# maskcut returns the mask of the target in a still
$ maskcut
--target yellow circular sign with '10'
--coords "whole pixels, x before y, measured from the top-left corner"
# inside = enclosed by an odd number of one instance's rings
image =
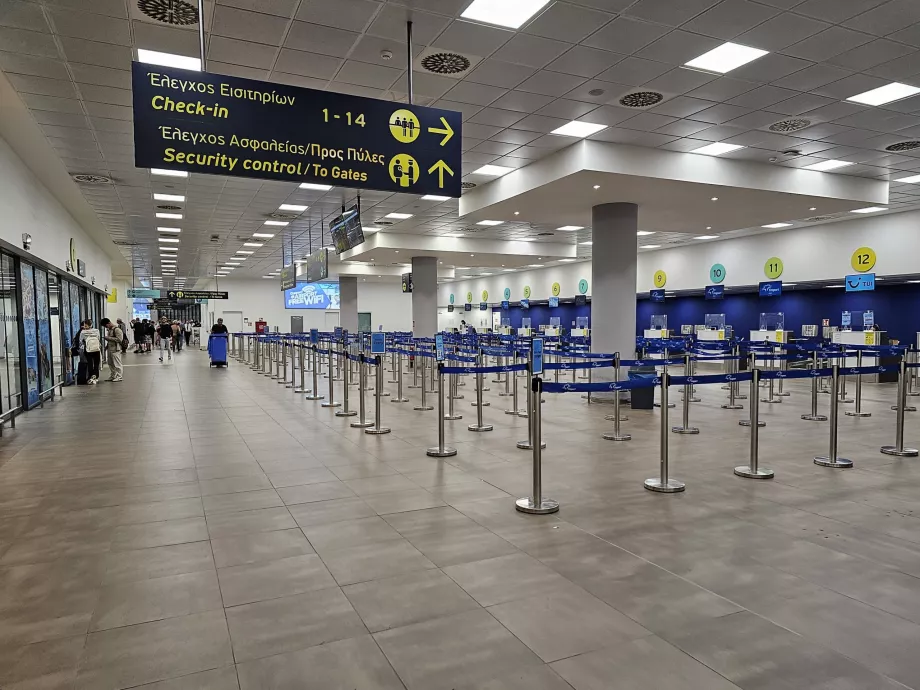
[[[873,269],[876,263],[877,259],[875,251],[869,247],[864,246],[857,249],[853,254],[851,258],[851,265],[854,270],[858,272],[867,272]]]
[[[768,259],[764,267],[764,272],[766,277],[772,279],[777,279],[782,275],[784,268],[783,261],[778,257],[775,256]]]
[[[663,288],[666,284],[667,276],[664,270],[659,270],[655,272],[653,277],[653,281],[656,288]]]
[[[561,286],[559,282],[554,282],[551,287],[552,295],[557,297],[560,295],[561,291]]]

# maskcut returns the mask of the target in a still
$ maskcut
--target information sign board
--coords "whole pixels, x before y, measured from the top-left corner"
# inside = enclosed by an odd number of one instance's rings
[[[532,340],[531,349],[532,375],[538,375],[542,374],[544,369],[543,362],[543,346],[544,342],[542,338],[537,337]]]
[[[386,353],[385,333],[381,332],[373,332],[371,335],[371,354],[376,355],[382,355]]]
[[[182,299],[195,300],[202,299],[206,300],[213,299],[228,299],[228,292],[214,291],[190,290],[166,290],[165,297],[171,299]]]
[[[445,359],[444,347],[443,334],[436,334],[435,339],[436,361],[441,362]]]

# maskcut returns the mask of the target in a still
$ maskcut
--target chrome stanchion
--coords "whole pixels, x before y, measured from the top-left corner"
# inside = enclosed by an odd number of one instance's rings
[[[418,348],[417,344],[412,344],[412,353],[410,363],[413,369],[413,383],[407,387],[410,389],[419,389],[419,375],[418,377],[419,370],[420,358],[418,354]]]
[[[300,386],[293,391],[296,393],[302,394],[307,392],[305,381],[305,367],[306,363],[305,352],[305,347],[303,343],[301,343],[298,348],[299,352],[298,359],[299,359],[300,381]]]
[[[447,378],[447,387],[448,411],[444,418],[449,421],[462,419],[462,414],[455,412],[455,401],[458,397],[456,390],[458,383],[456,374],[450,374]],[[444,383],[443,374],[439,379],[439,387]]]
[[[510,397],[511,395],[510,387],[511,383],[511,378],[515,372],[504,372],[504,391],[497,394],[501,397]],[[499,365],[503,366],[507,363],[509,358],[505,357],[499,357]]]
[[[692,395],[691,390],[691,385],[689,382],[684,384],[683,390],[682,413],[682,425],[670,428],[673,433],[692,435],[699,434],[699,429],[695,427],[691,427],[689,423],[689,407]],[[685,356],[685,376],[690,379],[692,368],[691,356],[688,352]]]
[[[397,395],[395,398],[391,398],[390,403],[404,403],[409,402],[409,399],[403,396],[403,378],[402,353],[396,353],[397,361]]]
[[[317,351],[318,349],[315,343],[312,347],[312,388],[304,398],[308,400],[321,400],[325,397],[320,394],[318,388],[318,377]]]
[[[359,353],[359,382],[358,386],[359,404],[359,409],[358,420],[349,425],[354,428],[367,428],[373,426],[374,422],[368,421],[366,417],[366,406],[365,393],[367,380],[365,354]]]
[[[391,353],[390,372],[393,377],[397,377],[397,354],[395,349]],[[390,383],[396,383],[398,382],[396,378],[393,378],[387,382]],[[395,348],[395,342],[392,346]]]
[[[606,433],[602,435],[602,439],[616,441],[627,441],[631,440],[631,435],[622,433],[620,429],[620,422],[628,420],[627,416],[621,416],[620,411],[621,399],[620,391],[614,391],[614,411],[612,415],[606,415],[605,420],[614,422],[614,429],[612,433]],[[620,382],[620,357],[619,353],[614,353],[614,380]]]
[[[502,384],[502,374],[500,371],[496,373],[496,378],[492,380],[493,383]],[[504,359],[500,356],[495,356],[495,361],[496,365],[500,367],[504,365],[502,361]],[[499,391],[498,395],[500,396],[503,394]]]
[[[760,402],[771,404],[783,403],[781,399],[777,398],[774,392],[774,379],[770,377],[768,384],[768,392],[767,397],[760,399]],[[769,371],[773,372],[777,370],[776,363],[776,352],[774,348],[771,352]]]
[[[750,392],[751,407],[750,442],[750,452],[749,465],[734,467],[734,474],[741,477],[759,479],[769,479],[774,477],[774,473],[771,469],[759,467],[759,425],[753,422],[757,421],[759,412],[758,388],[760,379],[760,372],[756,368],[752,370]]]
[[[482,400],[482,393],[490,390],[489,387],[484,386],[484,376],[478,372],[475,375],[475,386],[476,400],[470,403],[472,407],[490,406],[490,402]],[[476,365],[477,369],[484,366],[484,356],[480,353],[477,357]]]
[[[662,372],[667,375],[668,372],[668,361],[669,353],[667,348],[663,348],[663,363],[664,361]],[[654,402],[653,405],[655,407],[661,407],[663,403],[659,402]],[[675,408],[675,403],[667,403],[670,408]]]
[[[835,468],[849,468],[853,467],[853,463],[850,459],[842,458],[837,456],[838,437],[837,428],[839,399],[840,367],[836,363],[833,367],[831,379],[831,391],[829,452],[827,456],[815,456],[814,463],[821,466]]]
[[[426,454],[431,457],[450,457],[457,455],[457,449],[445,446],[444,384],[443,386],[443,375],[441,371],[443,367],[443,363],[439,362],[438,365],[438,437],[438,446],[427,449]],[[425,388],[423,384],[423,393]]]
[[[739,381],[733,380],[728,384],[729,396],[729,400],[727,404],[721,405],[721,408],[730,410],[743,409],[743,405],[737,403],[737,397]],[[737,375],[740,371],[739,363],[740,349],[736,344],[732,351],[729,368],[729,375]]]
[[[812,390],[811,413],[803,415],[801,415],[801,419],[808,421],[826,421],[828,418],[824,415],[818,413],[818,402],[819,376],[812,376]],[[819,359],[816,352],[812,360],[813,364],[813,369],[817,370]]]
[[[391,432],[390,428],[381,426],[382,415],[381,414],[381,400],[383,396],[383,360],[380,355],[376,355],[375,360],[376,371],[375,380],[376,395],[375,406],[375,422],[373,426],[365,429],[365,434],[378,435],[387,434]]]
[[[689,373],[688,375],[692,377],[695,373],[696,369],[696,361],[692,353],[687,353],[687,357],[689,358]],[[696,394],[695,384],[690,384],[689,388],[690,402],[701,402],[701,399]],[[685,388],[684,395],[688,392]]]
[[[517,442],[517,448],[525,450],[531,450],[535,444],[545,448],[547,444],[542,439],[542,434],[536,437],[534,426],[534,405],[540,406],[542,401],[539,394],[534,401],[534,385],[531,380],[531,385],[527,385],[527,407],[529,412],[526,416],[528,417],[528,439]],[[529,355],[527,374],[528,379],[532,379],[532,361]],[[542,392],[542,381],[539,387],[540,392]]]
[[[661,373],[661,415],[660,438],[660,476],[656,478],[650,478],[644,481],[645,488],[651,491],[665,493],[673,493],[685,491],[685,484],[669,477],[669,468],[668,445],[669,441],[668,426],[668,397],[669,375],[666,371]]]
[[[289,385],[285,387],[293,389],[296,387],[296,367],[294,351],[295,346],[295,341],[289,341],[290,357],[290,361],[291,377]]]
[[[752,371],[756,368],[756,353],[752,352],[749,353],[750,359],[749,369]],[[738,422],[740,426],[749,427],[753,422],[754,418],[752,414],[748,419],[742,419]],[[758,427],[762,428],[766,426],[766,422],[758,419],[756,423]],[[759,391],[755,394],[759,395]]]
[[[427,389],[428,387],[425,381],[425,372],[429,367],[426,366],[427,357],[421,357],[422,372],[421,379],[421,404],[412,408],[417,411],[429,411],[433,409],[433,406],[427,404]],[[417,371],[421,359],[416,351],[415,362],[416,369]]]
[[[512,408],[503,412],[507,415],[520,416],[520,413],[518,397],[518,374],[516,371],[508,372],[508,375],[512,380],[513,389],[512,400]],[[517,357],[514,363],[516,363]]]
[[[482,385],[483,381],[483,374],[477,371],[476,402],[472,404],[477,408],[477,422],[468,426],[468,431],[479,432],[487,432],[493,430],[493,425],[487,425],[483,423],[483,408],[490,404],[487,402],[484,403],[482,399],[483,389]],[[481,355],[479,359],[481,366],[482,360]]]
[[[907,370],[905,358],[903,355],[899,370],[898,390],[897,393],[898,397],[896,425],[896,434],[895,445],[888,445],[880,447],[880,452],[884,454],[903,457],[914,457],[918,456],[918,450],[913,448],[905,448],[903,439],[904,435],[904,413],[906,405],[907,383]]]
[[[341,342],[337,343],[338,347],[336,354],[338,355],[335,359],[335,371],[334,380],[339,381],[343,380],[342,367],[342,359],[341,355],[345,350],[345,345]],[[330,370],[330,378],[332,378],[333,362],[330,356],[329,368]]]
[[[784,391],[784,383],[783,378],[779,379],[776,395],[779,397],[787,397],[791,395],[788,391]],[[784,357],[780,362],[780,370],[784,372],[788,370],[788,362],[789,360]],[[782,354],[788,355],[788,350]]]
[[[841,375],[839,382],[839,402],[843,404],[851,404],[855,400],[847,398],[847,394],[846,390],[847,384],[847,379],[845,375]],[[846,357],[843,357],[843,368],[846,368]],[[895,409],[893,405],[891,409]]]
[[[916,407],[908,403],[905,395],[903,402],[900,401],[900,392],[898,404],[892,405],[891,409],[896,411],[913,412],[917,410]],[[902,355],[902,364],[905,360],[905,358],[909,353],[909,352]],[[920,339],[920,336],[917,337]]]
[[[861,409],[862,385],[861,379],[862,375],[861,373],[857,373],[856,377],[855,404],[854,410],[845,411],[845,416],[858,417],[871,417],[871,412],[863,412]],[[857,368],[862,368],[863,351],[858,349],[857,354]]]
[[[281,357],[282,362],[279,368],[279,379],[276,383],[283,385],[288,388],[293,387],[287,383],[288,358],[287,353],[288,347],[287,343],[283,340],[280,341]]]
[[[920,390],[915,389],[920,371],[916,368],[911,368],[909,371],[909,380],[910,384],[907,391],[907,396],[920,396]],[[914,365],[920,362],[920,350],[913,348],[907,352],[911,355],[911,360]]]
[[[537,443],[532,445],[533,455],[533,491],[531,496],[518,499],[516,503],[516,510],[522,512],[530,514],[549,514],[559,511],[559,502],[542,496],[542,449],[544,445]],[[542,437],[542,414],[541,409],[542,387],[542,380],[538,377],[534,377],[529,388],[533,392],[528,397],[533,403],[530,416],[538,438]]]
[[[350,417],[355,416],[357,412],[350,409],[349,398],[349,393],[351,370],[350,363],[351,361],[348,357],[347,348],[343,354],[346,358],[344,370],[343,403],[342,409],[335,412],[335,417]],[[362,403],[363,401],[363,392],[362,394]]]
[[[329,372],[328,381],[328,400],[320,405],[325,408],[338,408],[342,404],[334,400],[333,350],[331,342],[328,352],[328,368]]]

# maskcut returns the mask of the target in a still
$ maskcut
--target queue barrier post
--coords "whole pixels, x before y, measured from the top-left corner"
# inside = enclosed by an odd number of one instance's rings
[[[375,422],[373,426],[365,429],[365,434],[378,435],[391,433],[391,428],[381,426],[382,417],[381,412],[381,400],[383,396],[383,359],[381,355],[376,355],[375,360],[376,371],[375,382],[376,393],[375,406]]]
[[[780,379],[778,383],[777,391],[776,395],[780,397],[790,397],[790,392],[784,390],[784,380]],[[780,363],[780,370],[784,372],[788,370],[788,364],[789,360],[784,357]]]
[[[445,445],[444,385],[442,370],[443,368],[443,363],[439,361],[438,366],[438,439],[438,446],[427,449],[426,454],[431,457],[451,457],[457,455],[457,449]],[[423,384],[423,391],[426,389]]]
[[[808,414],[801,415],[801,419],[808,421],[826,421],[828,417],[818,413],[819,376],[812,376],[812,391],[811,412]],[[816,351],[812,359],[813,369],[817,369],[819,361]]]
[[[748,427],[752,425],[755,419],[752,413],[748,418],[739,420],[738,422],[740,426]],[[750,351],[749,356],[749,368],[752,372],[756,367],[756,353]],[[756,421],[757,426],[761,428],[766,427],[766,422],[758,418]],[[755,393],[759,396],[759,391]],[[757,389],[752,389],[753,391],[757,391]]]
[[[390,372],[393,378],[387,382],[390,383],[399,383],[395,377],[397,376],[397,354],[395,348],[391,353]]]
[[[750,450],[749,465],[734,467],[734,474],[740,477],[756,479],[769,479],[775,477],[772,469],[759,467],[759,425],[755,423],[758,419],[759,409],[758,388],[760,380],[760,371],[756,368],[751,371],[752,375],[750,389],[751,411],[750,438]]]
[[[519,402],[518,397],[518,374],[515,370],[511,372],[508,372],[508,376],[511,377],[513,388],[511,409],[506,410],[503,412],[507,415],[520,416]],[[515,357],[515,364],[518,357]]]
[[[680,426],[675,426],[671,428],[672,433],[691,435],[699,434],[699,428],[691,427],[689,421],[689,406],[692,396],[692,385],[689,380],[692,376],[692,365],[691,356],[688,352],[685,356],[685,375],[688,380],[684,385],[683,390],[682,413],[682,422]]]
[[[510,397],[511,393],[510,389],[511,383],[511,378],[515,376],[515,372],[510,371],[504,373],[504,391],[497,394],[501,397]],[[499,357],[499,364],[502,365],[508,363],[509,359],[508,357]]]
[[[721,408],[730,410],[743,409],[743,405],[737,403],[738,381],[735,380],[728,383],[729,396],[729,400],[727,404],[721,405]],[[729,374],[734,375],[738,374],[740,369],[739,364],[739,356],[740,350],[739,346],[735,345],[732,350],[731,357],[729,361]]]
[[[542,439],[542,433],[537,437],[534,427],[534,405],[540,406],[542,402],[541,395],[536,395],[536,402],[534,402],[534,386],[532,379],[527,388],[527,397],[526,397],[528,412],[527,416],[528,420],[527,428],[528,430],[528,439],[517,442],[516,447],[523,450],[532,450],[535,445],[540,445],[543,449],[547,445]],[[532,371],[532,352],[528,359],[527,375],[530,380],[533,376]],[[542,380],[539,386],[539,390],[542,394]]]
[[[396,353],[397,361],[397,368],[396,372],[397,376],[397,395],[395,398],[391,398],[390,403],[404,403],[409,402],[408,398],[404,397],[403,392],[403,369],[402,352]]]
[[[351,360],[347,358],[347,349],[346,352],[346,364],[344,368],[344,377],[345,375],[343,390],[343,405],[342,409],[335,412],[335,417],[350,417],[355,416],[357,412],[350,409],[349,398],[349,393],[351,370],[350,364]]]
[[[690,353],[686,353],[689,360],[688,375],[692,377],[696,372],[696,358]],[[697,395],[695,385],[691,383],[689,386],[690,402],[701,402],[701,399]],[[687,391],[685,390],[685,396]]]
[[[305,368],[306,364],[305,349],[303,342],[298,347],[298,353],[300,376],[300,386],[294,390],[295,393],[302,394],[307,392],[305,381]]]
[[[333,369],[334,365],[333,360],[333,344],[330,343],[328,351],[328,400],[322,403],[321,406],[325,408],[338,408],[342,404],[334,400],[334,378]]]
[[[857,417],[870,417],[872,413],[861,411],[862,393],[862,373],[856,373],[855,396],[855,409],[844,412],[846,416]],[[857,350],[857,368],[862,368],[863,350]]]
[[[663,373],[668,374],[668,367],[669,351],[666,346],[663,350],[663,359],[664,363],[663,368]],[[652,404],[655,407],[660,407],[664,404],[660,401]],[[675,408],[675,403],[667,403],[670,408]]]
[[[279,373],[279,380],[276,382],[281,385],[285,385],[286,389],[293,386],[288,385],[287,379],[288,363],[288,344],[286,340],[282,339],[280,343],[282,354],[282,364]]]
[[[771,376],[768,383],[768,393],[766,397],[760,399],[760,402],[771,404],[783,403],[782,399],[776,396],[774,390],[774,380]],[[772,372],[777,370],[776,363],[776,353],[775,349],[771,349],[771,353],[769,369]]]
[[[427,403],[427,389],[428,387],[425,381],[426,369],[431,368],[427,366],[427,357],[422,357],[420,361],[418,353],[416,353],[415,360],[416,372],[421,361],[422,370],[421,381],[421,404],[412,408],[417,411],[429,411],[435,409]]]
[[[468,426],[468,431],[479,432],[488,432],[494,429],[493,425],[486,425],[483,421],[483,408],[490,403],[483,403],[482,399],[483,387],[482,389],[483,376],[481,372],[477,372],[476,402],[474,404],[477,410],[477,422]],[[482,359],[480,355],[480,364]]]
[[[909,370],[909,384],[907,392],[907,396],[920,396],[920,390],[915,389],[920,371],[915,367]],[[913,365],[920,363],[920,350],[913,346],[912,345],[909,351],[908,351],[911,356]]]
[[[853,461],[838,456],[838,430],[837,426],[838,420],[840,373],[840,366],[836,363],[832,368],[831,385],[831,396],[829,434],[829,453],[825,456],[818,456],[814,457],[814,463],[820,466],[841,469],[853,467]]]
[[[903,405],[899,402],[896,404],[891,406],[891,409],[897,411],[900,409],[906,412],[913,412],[917,410],[916,407],[908,403],[906,397],[904,399]],[[907,352],[905,355],[902,355],[902,362],[906,356]],[[899,398],[900,400],[900,393]]]
[[[685,490],[685,484],[669,476],[669,466],[668,447],[669,441],[668,418],[668,397],[669,375],[665,370],[661,375],[660,381],[661,385],[661,415],[660,438],[660,472],[659,477],[645,480],[644,485],[647,490],[662,493],[677,493]]]
[[[484,377],[482,373],[478,372],[475,375],[475,386],[476,400],[470,403],[472,407],[489,406],[491,403],[482,399],[482,393],[490,390],[490,388],[484,385]],[[484,366],[484,357],[481,352],[476,359],[476,367],[478,368]]]
[[[898,397],[896,425],[896,436],[894,445],[888,445],[880,447],[880,452],[887,455],[902,457],[914,457],[918,456],[918,450],[914,448],[905,448],[903,439],[904,435],[904,413],[906,406],[906,398],[908,385],[907,380],[907,375],[908,371],[904,355],[901,360],[899,371],[898,389],[897,393]]]
[[[413,369],[413,383],[407,387],[410,389],[419,389],[419,370],[420,358],[418,354],[418,345],[413,343],[412,346],[412,353],[410,363]]]
[[[605,419],[614,422],[614,429],[612,433],[606,433],[602,435],[602,439],[614,441],[627,441],[631,440],[631,435],[622,433],[620,427],[620,422],[628,419],[628,417],[621,417],[620,412],[620,407],[621,403],[620,396],[620,391],[614,391],[614,411],[612,415],[605,416]],[[614,353],[614,378],[618,383],[620,380],[620,357],[619,353]]]
[[[532,447],[533,453],[533,490],[531,496],[518,499],[516,503],[516,510],[524,513],[541,515],[554,513],[559,510],[559,502],[542,496],[542,449],[546,444],[534,443]],[[529,388],[532,394],[527,397],[532,402],[531,413],[529,417],[535,430],[536,438],[542,438],[542,412],[541,408],[542,390],[542,378],[534,377]]]
[[[296,368],[295,355],[296,341],[292,340],[289,342],[290,356],[290,362],[291,376],[290,383],[285,387],[293,389],[296,387]]]
[[[455,412],[455,400],[459,397],[463,397],[457,395],[456,389],[458,384],[458,376],[455,374],[449,374],[447,377],[447,387],[448,411],[444,418],[449,421],[462,419],[462,414]],[[442,377],[439,381],[439,386],[444,383]]]
[[[318,351],[317,345],[313,344],[312,347],[312,388],[304,398],[308,400],[321,400],[325,397],[319,393],[318,384],[318,365],[317,361]]]
[[[367,381],[365,355],[359,352],[359,373],[358,380],[359,412],[357,421],[351,423],[350,426],[354,428],[369,428],[375,423],[367,420],[366,413],[366,404],[365,393]]]

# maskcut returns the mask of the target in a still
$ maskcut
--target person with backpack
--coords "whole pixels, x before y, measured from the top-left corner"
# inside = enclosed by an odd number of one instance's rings
[[[160,352],[159,361],[163,363],[163,353],[164,349],[168,355],[168,358],[171,362],[172,354],[170,347],[173,333],[171,325],[164,316],[160,320],[159,326],[157,327],[157,331],[159,338],[159,350]]]
[[[147,353],[152,353],[152,348],[156,333],[156,325],[152,319],[148,320],[145,319],[145,329],[144,348]]]
[[[92,322],[87,319],[82,322],[78,340],[78,346],[82,356],[85,360],[87,365],[87,384],[96,385],[98,381],[101,359],[101,339],[99,330],[92,327]]]
[[[122,319],[118,318],[116,320],[117,327],[122,331],[123,337],[121,344],[121,351],[123,356],[126,353],[129,345],[129,341],[127,333],[128,331],[128,326],[126,326]]]
[[[107,318],[102,318],[101,325],[107,330],[105,335],[107,363],[109,367],[111,376],[107,381],[114,382],[119,382],[123,381],[122,354],[121,350],[124,338],[124,333],[118,325]]]

